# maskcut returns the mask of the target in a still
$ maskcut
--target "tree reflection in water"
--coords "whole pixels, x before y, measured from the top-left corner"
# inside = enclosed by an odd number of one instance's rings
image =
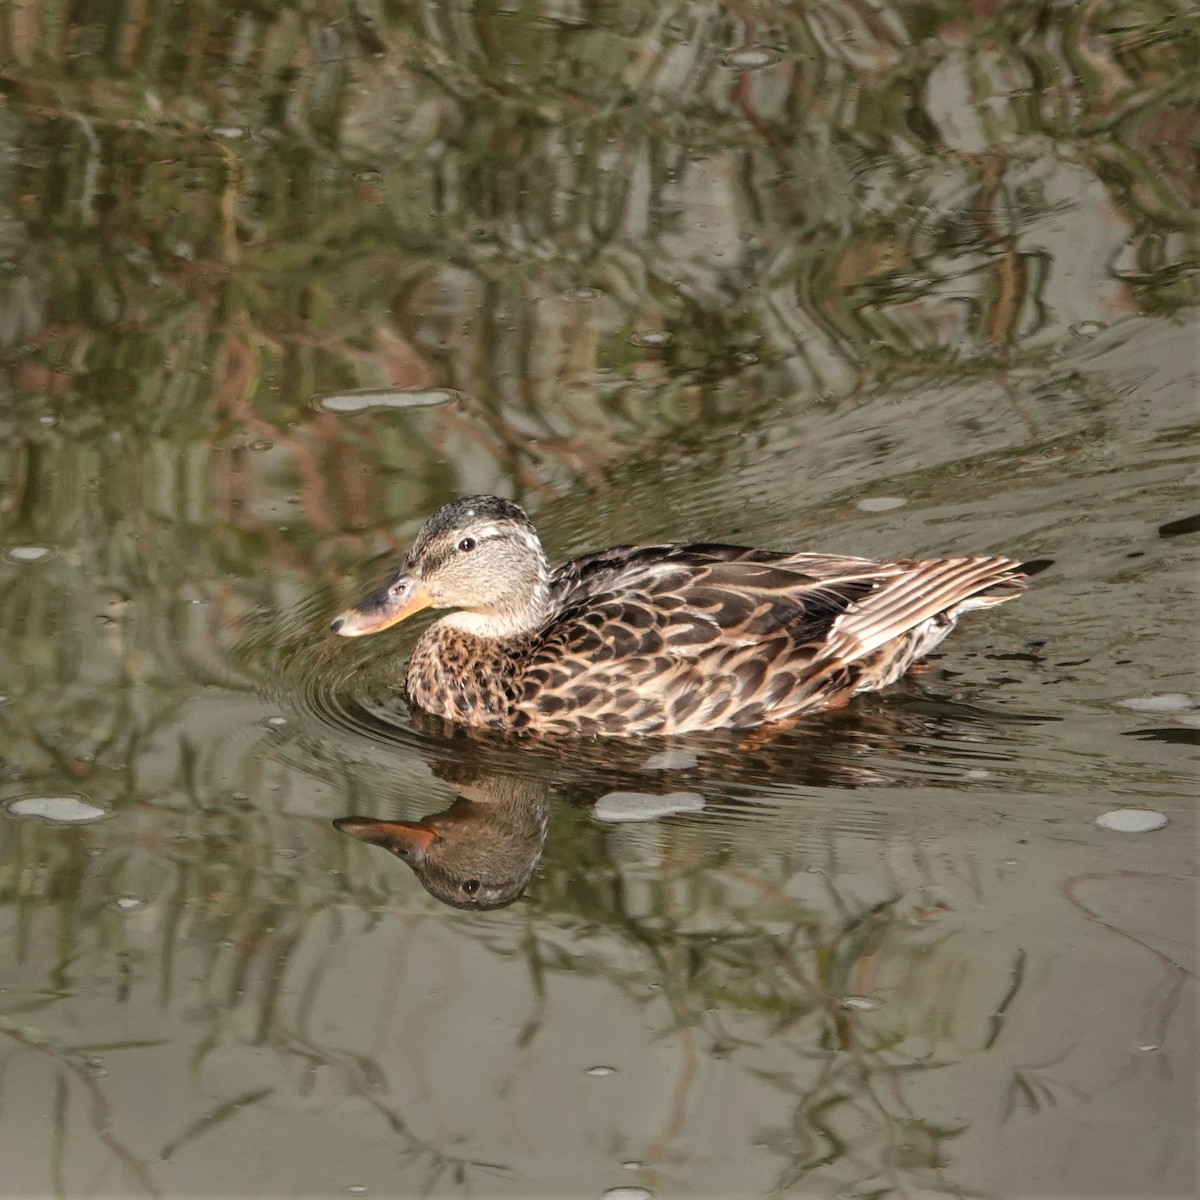
[[[1077,5],[602,3],[61,4],[29,0],[0,15],[0,726],[0,798],[78,796],[111,816],[84,827],[0,819],[0,1160],[10,1193],[290,1191],[601,1191],[622,1179],[680,1192],[1189,1192],[1194,1166],[1194,975],[1177,948],[1194,944],[1193,780],[1178,756],[1191,729],[1189,525],[1193,502],[1197,71],[1195,7],[1178,0]],[[1060,562],[1015,613],[984,622],[936,676],[760,747],[712,740],[622,753],[468,745],[392,711],[390,733],[358,714],[386,696],[390,650],[329,646],[324,625],[366,573],[385,571],[428,513],[452,496],[483,491],[522,500],[560,559],[613,542],[708,537],[878,554],[1022,550]],[[449,912],[328,825],[349,813],[444,830],[446,845],[487,827],[512,842],[505,880],[523,899],[494,913]],[[594,819],[594,802],[614,792],[701,796],[704,810],[621,827]],[[1095,806],[1116,795],[1168,811],[1170,836],[1117,842],[1094,829]],[[1121,699],[1183,695],[1148,739]],[[581,1049],[622,1063],[616,1089],[586,1093]]]

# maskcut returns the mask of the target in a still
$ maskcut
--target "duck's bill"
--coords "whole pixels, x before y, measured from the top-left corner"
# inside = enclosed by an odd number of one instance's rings
[[[366,843],[384,847],[394,854],[407,859],[419,860],[438,837],[434,829],[419,823],[379,820],[356,816],[349,816],[332,821],[335,828]]]
[[[364,636],[382,631],[431,606],[434,602],[421,581],[409,575],[402,576],[370,595],[338,616],[331,624],[331,631],[341,636],[352,637]]]

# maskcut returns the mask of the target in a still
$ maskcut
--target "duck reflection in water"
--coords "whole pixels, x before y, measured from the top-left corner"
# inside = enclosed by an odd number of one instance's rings
[[[722,824],[762,815],[764,799],[784,781],[791,787],[857,789],[885,786],[954,786],[972,775],[998,779],[1024,739],[1051,717],[984,709],[911,691],[898,701],[865,701],[855,708],[817,715],[802,727],[761,742],[724,734],[624,743],[522,743],[519,754],[498,735],[491,735],[417,712],[408,721],[421,732],[423,756],[435,775],[454,786],[459,795],[447,809],[410,822],[349,815],[333,822],[337,829],[366,843],[381,846],[409,864],[431,896],[456,908],[483,910],[508,906],[522,895],[540,861],[549,822],[551,789],[560,803],[593,812],[598,820],[648,820],[674,812],[720,839]],[[359,709],[358,722],[383,737],[400,729],[403,714],[384,705],[379,713]],[[619,802],[635,809],[614,815]],[[798,794],[789,803],[804,803]]]
[[[473,910],[495,909],[511,904],[523,893],[540,858],[549,820],[548,785],[540,780],[508,773],[487,773],[459,786],[460,794],[449,808],[412,822],[349,816],[333,821],[335,828],[368,844],[381,846],[408,863],[426,890],[439,901],[458,908]]]

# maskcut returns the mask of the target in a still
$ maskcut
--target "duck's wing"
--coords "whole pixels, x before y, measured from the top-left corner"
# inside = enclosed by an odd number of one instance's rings
[[[997,604],[1013,598],[1024,586],[1027,578],[1019,562],[1002,556],[978,556],[970,557],[900,561],[884,565],[895,572],[864,597],[853,603],[833,623],[825,642],[825,655],[846,664],[856,662],[910,631],[933,622],[951,626],[961,612]]]
[[[814,585],[824,581],[834,582],[843,577],[859,579],[886,571],[890,564],[855,557],[775,551],[718,543],[617,546],[577,558],[558,568],[551,580],[552,600],[561,610],[596,597],[625,592],[659,596],[673,592],[682,594],[710,584],[735,590],[765,586],[768,591],[788,592],[798,586]],[[781,573],[773,579],[762,568],[777,567]]]
[[[918,565],[833,556],[782,553],[719,545],[620,548],[568,564],[554,580],[560,611],[533,647],[516,702],[517,724],[576,733],[613,732],[680,732],[688,729],[753,725],[826,702],[806,682],[822,673],[828,639],[851,614],[869,611],[874,595],[890,596],[889,588]],[[875,624],[860,638],[853,623],[842,639],[848,653],[867,654]],[[893,624],[896,634],[907,628],[897,595]]]

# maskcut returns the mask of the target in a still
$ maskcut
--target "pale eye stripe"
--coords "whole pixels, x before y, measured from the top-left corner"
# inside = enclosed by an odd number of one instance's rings
[[[493,524],[486,524],[478,527],[472,530],[471,535],[479,540],[502,536],[502,530],[497,526]]]

